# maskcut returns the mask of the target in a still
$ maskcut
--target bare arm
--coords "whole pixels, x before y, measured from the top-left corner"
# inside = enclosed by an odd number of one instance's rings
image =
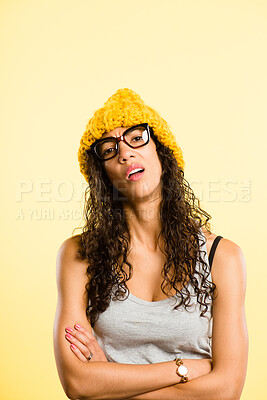
[[[213,281],[217,286],[218,297],[214,300],[213,311],[213,331],[212,340],[213,370],[208,374],[183,384],[179,384],[130,398],[138,400],[157,400],[161,399],[168,400],[174,399],[183,400],[224,400],[239,400],[243,389],[246,374],[248,353],[248,335],[246,323],[245,312],[246,270],[245,262],[243,254],[240,248],[234,243],[226,239],[222,239],[216,251],[212,271],[212,277]]]
[[[178,383],[179,379],[176,373],[176,366],[174,361],[143,365],[125,364],[98,361],[86,363],[81,361],[70,351],[69,344],[65,338],[65,328],[73,325],[77,322],[92,333],[91,327],[86,317],[85,311],[88,303],[85,288],[88,278],[86,274],[87,263],[75,260],[75,254],[78,248],[78,239],[70,238],[63,243],[58,252],[57,261],[57,271],[58,301],[54,325],[54,350],[58,372],[65,393],[71,399],[122,399],[163,388]],[[198,371],[199,360],[189,360],[193,372],[192,377],[201,375]]]

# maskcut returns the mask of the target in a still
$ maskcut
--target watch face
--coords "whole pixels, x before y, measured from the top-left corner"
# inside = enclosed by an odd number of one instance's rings
[[[188,373],[188,369],[183,365],[182,365],[178,367],[178,372],[180,376],[183,376],[187,374]]]

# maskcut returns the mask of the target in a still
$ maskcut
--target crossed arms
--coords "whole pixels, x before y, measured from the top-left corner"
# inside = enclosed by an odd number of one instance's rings
[[[183,362],[189,368],[189,381],[183,384],[179,383],[174,361],[152,364],[137,365],[106,362],[103,358],[99,357],[97,361],[84,362],[79,359],[70,348],[70,344],[65,337],[65,328],[78,323],[91,333],[92,329],[85,314],[88,299],[84,288],[88,278],[86,274],[87,263],[74,260],[78,244],[75,238],[71,238],[62,243],[58,253],[57,263],[58,302],[54,326],[54,347],[56,362],[60,379],[66,395],[71,399],[115,399],[156,400],[161,399],[168,400],[172,399],[183,400],[239,400],[241,395],[246,374],[248,351],[248,338],[245,313],[246,270],[244,257],[240,248],[234,243],[226,239],[222,239],[214,258],[212,272],[212,278],[217,287],[218,296],[213,303],[213,320],[212,353],[213,370],[207,372],[207,365],[204,360],[187,360]]]

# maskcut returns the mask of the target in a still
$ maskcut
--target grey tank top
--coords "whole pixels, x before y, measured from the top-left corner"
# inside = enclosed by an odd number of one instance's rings
[[[190,302],[194,305],[186,309],[182,305],[175,311],[173,307],[177,301],[178,294],[159,301],[151,302],[143,300],[130,293],[126,300],[111,300],[107,309],[99,315],[99,319],[95,322],[93,333],[106,355],[108,361],[129,364],[144,364],[164,362],[173,360],[177,357],[191,359],[212,358],[211,349],[212,325],[211,307],[209,307],[204,317],[200,317],[200,306],[197,301],[197,297],[190,282],[186,285],[192,296]],[[207,253],[205,237],[201,230],[200,234],[205,240],[200,249],[205,252],[201,254],[209,264]],[[201,263],[197,262],[196,268],[200,268]],[[210,273],[208,279],[212,281]],[[199,282],[200,277],[195,275]]]

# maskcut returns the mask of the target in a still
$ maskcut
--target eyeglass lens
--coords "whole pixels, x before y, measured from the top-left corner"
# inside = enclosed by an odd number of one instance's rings
[[[149,137],[147,130],[145,127],[137,127],[139,128],[134,128],[134,129],[127,132],[124,136],[124,138],[126,142],[129,146],[134,148],[136,147],[140,147],[148,143]],[[116,140],[113,138],[107,138],[106,140],[101,142],[97,144],[96,149],[97,154],[103,159],[111,158],[112,156],[116,155]]]

